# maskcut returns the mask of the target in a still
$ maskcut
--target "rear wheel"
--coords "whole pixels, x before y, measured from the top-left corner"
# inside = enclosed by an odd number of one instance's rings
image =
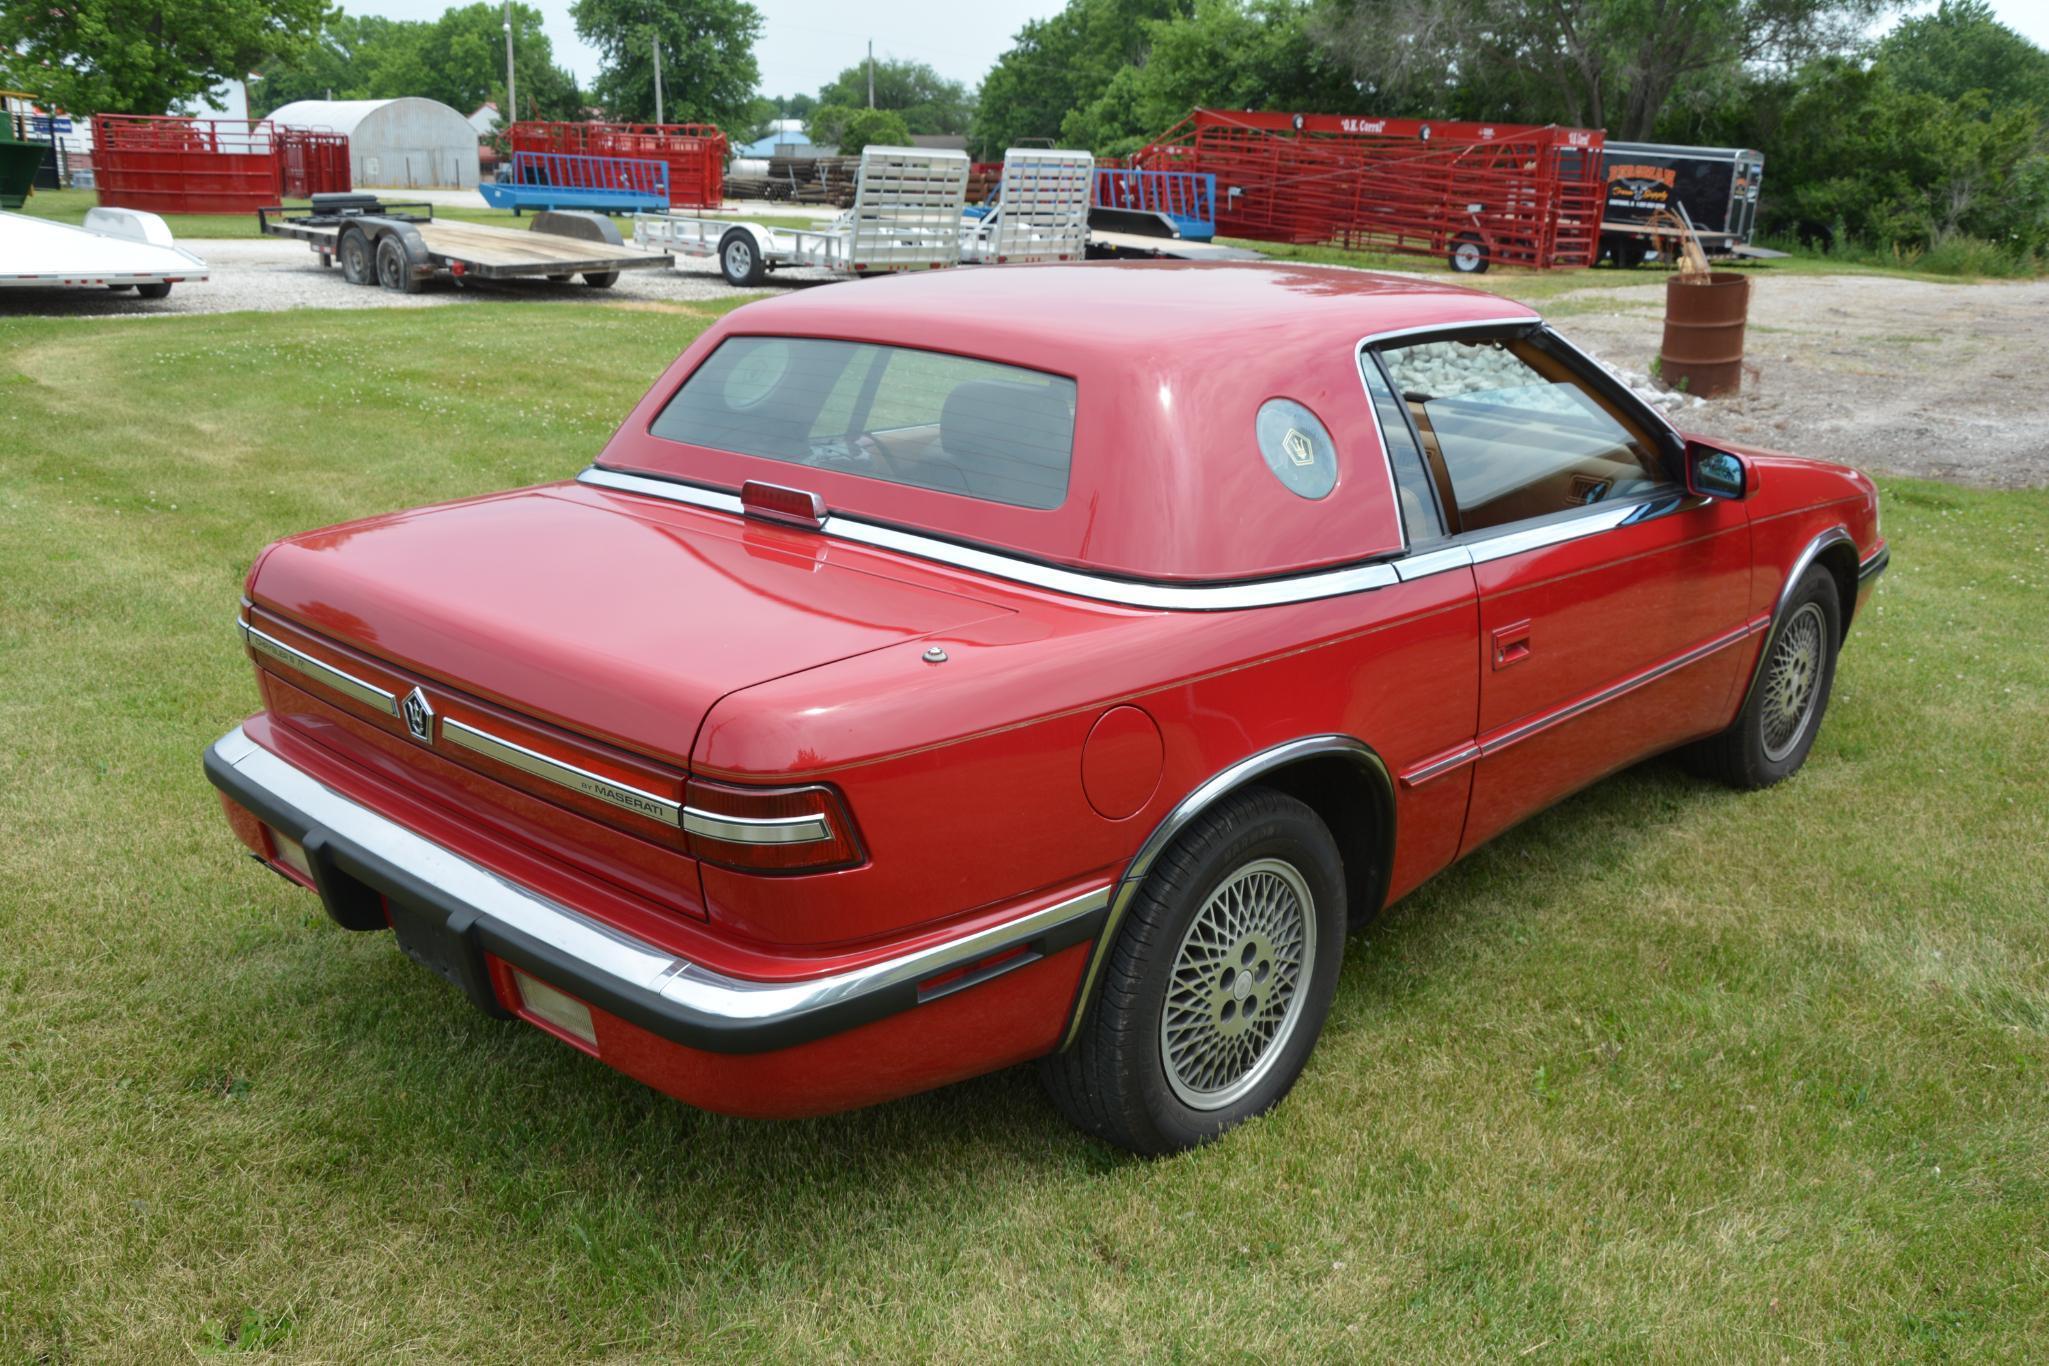
[[[136,289],[139,296],[145,299],[161,299],[167,297],[172,289],[172,283],[168,282],[137,284]]]
[[[1458,273],[1475,274],[1486,273],[1490,264],[1490,252],[1486,244],[1476,233],[1464,233],[1455,239],[1449,254],[1450,265]]]
[[[719,254],[721,272],[727,283],[736,287],[751,287],[760,285],[765,280],[766,270],[753,235],[742,229],[736,228],[728,231],[721,240]]]
[[[377,279],[383,288],[396,292],[410,293],[419,291],[419,282],[413,271],[405,247],[397,237],[387,236],[378,242],[376,252]]]
[[[1815,742],[1831,692],[1841,632],[1839,591],[1832,573],[1815,564],[1806,571],[1772,629],[1743,708],[1730,728],[1683,751],[1689,764],[1704,775],[1739,788],[1754,789],[1773,785],[1800,769]]]
[[[336,250],[344,280],[353,285],[369,285],[376,281],[376,269],[373,250],[368,236],[359,229],[344,229]]]
[[[1342,859],[1328,830],[1306,804],[1278,792],[1254,787],[1228,798],[1200,817],[1160,856],[1135,896],[1101,966],[1098,986],[1073,1047],[1042,1061],[1041,1075],[1056,1105],[1077,1127],[1134,1152],[1157,1155],[1201,1144],[1277,1104],[1293,1086],[1314,1046],[1335,990],[1346,926]]]
[[[584,283],[589,287],[595,289],[607,289],[613,286],[619,278],[619,271],[608,272],[586,272],[583,276]]]

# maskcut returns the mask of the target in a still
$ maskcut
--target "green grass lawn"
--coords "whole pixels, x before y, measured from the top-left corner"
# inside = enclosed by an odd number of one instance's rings
[[[573,474],[651,378],[712,315],[505,303],[484,309],[0,322],[0,1361],[163,1360],[252,1348],[291,1358],[1036,1357],[1094,1359],[2042,1358],[2049,1342],[2049,495],[1886,484],[1893,569],[1852,637],[1822,739],[1799,778],[1740,796],[1656,762],[1598,785],[1450,870],[1353,941],[1327,1034],[1290,1102],[1220,1144],[1165,1162],[1132,1161],[1064,1127],[1025,1068],[844,1118],[781,1125],[724,1120],[674,1105],[532,1029],[487,1021],[379,936],[342,933],[311,899],[242,858],[199,768],[202,748],[253,708],[255,687],[229,627],[245,567],[275,535],[403,505]]]
[[[163,215],[176,239],[247,239],[261,236],[255,213],[232,215]],[[28,199],[22,213],[82,225],[87,211],[99,204],[96,192],[91,190],[41,190]],[[523,229],[530,228],[533,218],[483,207],[434,205],[433,216],[440,219],[496,224]],[[747,220],[777,227],[811,228],[818,226],[812,218],[767,216]],[[373,191],[390,203],[405,203],[405,191]],[[626,236],[631,237],[631,219],[616,218]],[[703,217],[739,219],[739,215],[707,212]]]

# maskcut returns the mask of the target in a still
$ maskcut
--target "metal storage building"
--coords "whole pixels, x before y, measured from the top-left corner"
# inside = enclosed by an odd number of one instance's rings
[[[440,102],[413,96],[387,100],[299,101],[282,106],[268,115],[271,122],[283,126],[336,131],[349,137],[354,185],[360,188],[473,188],[479,181],[478,135],[464,114]]]

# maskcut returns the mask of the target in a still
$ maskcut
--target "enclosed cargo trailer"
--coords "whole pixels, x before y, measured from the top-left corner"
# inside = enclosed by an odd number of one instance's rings
[[[1652,255],[1671,258],[1685,229],[1654,221],[1663,210],[1690,224],[1704,251],[1711,256],[1733,256],[1749,246],[1755,230],[1764,159],[1763,153],[1752,149],[1616,142],[1606,144],[1602,158],[1605,193],[1601,226],[1601,251],[1616,265],[1635,265]]]

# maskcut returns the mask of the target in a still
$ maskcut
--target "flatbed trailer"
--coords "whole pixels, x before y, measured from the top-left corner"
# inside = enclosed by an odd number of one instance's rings
[[[435,219],[431,204],[386,204],[368,195],[319,196],[307,207],[269,206],[257,212],[262,233],[306,241],[324,268],[339,262],[344,279],[353,284],[374,284],[401,292],[414,292],[435,278],[495,280],[535,276],[563,283],[579,275],[593,288],[609,288],[622,270],[658,268],[670,263],[667,254],[625,244],[617,226],[598,213],[548,210],[535,215],[531,230]]]
[[[208,277],[205,261],[174,243],[168,226],[156,214],[117,208],[89,209],[82,227],[0,210],[0,289],[102,287],[115,290],[134,288],[145,298],[163,298],[176,283],[205,281]]]

